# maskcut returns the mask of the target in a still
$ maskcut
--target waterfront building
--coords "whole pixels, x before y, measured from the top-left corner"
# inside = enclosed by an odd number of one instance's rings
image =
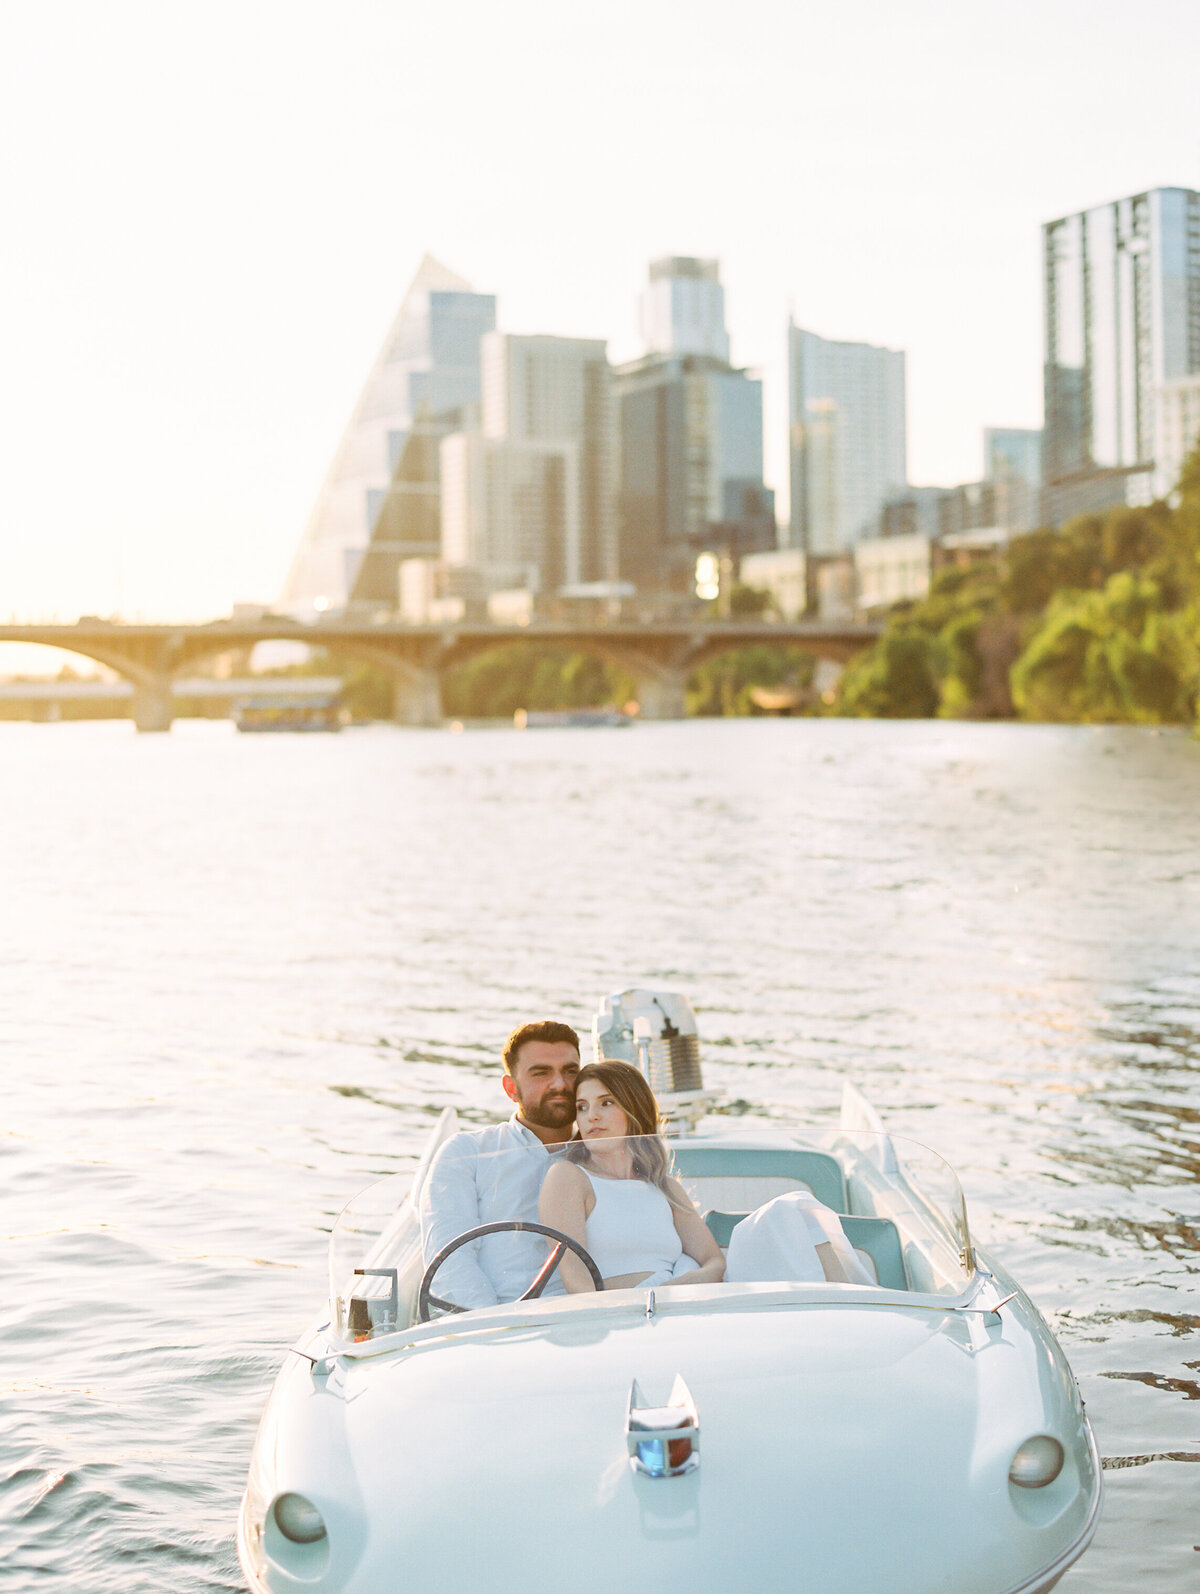
[[[1007,473],[1036,485],[1041,479],[1042,430],[1038,428],[1006,428],[986,427],[983,434],[984,478],[990,480],[998,480]]]
[[[736,564],[746,553],[775,546],[774,499],[763,481],[762,381],[729,363],[723,295],[715,262],[673,257],[651,265],[651,281],[643,302],[643,324],[650,348],[644,356],[616,369],[620,474],[619,577],[636,585],[639,595],[673,603],[691,600],[697,556],[707,552]]]
[[[385,607],[395,607],[398,564],[403,557],[436,549],[438,521],[436,468],[441,434],[467,425],[480,397],[479,341],[495,326],[495,297],[474,292],[469,283],[426,255],[400,307],[337,448],[295,556],[280,601],[284,609],[301,614],[344,608],[357,587],[364,598],[377,590]]]
[[[793,622],[804,618],[808,606],[807,569],[808,562],[802,550],[790,548],[759,551],[748,555],[742,560],[739,579],[747,586],[769,594],[774,611],[784,621]]]
[[[881,537],[921,535],[933,539],[939,534],[939,505],[946,489],[936,486],[922,486],[909,484],[902,492],[888,496],[881,509],[877,525],[877,535]]]
[[[860,537],[872,535],[885,502],[900,492],[907,480],[906,359],[904,352],[865,344],[828,340],[789,321],[788,340],[791,512],[788,541],[812,556],[830,556],[850,549]]]
[[[934,541],[930,536],[919,533],[903,534],[862,539],[855,544],[853,551],[858,608],[867,615],[876,614],[903,600],[917,600],[927,595],[930,586]]]
[[[760,379],[709,357],[649,355],[617,369],[621,475],[619,570],[641,592],[681,597],[690,593],[697,554],[712,551],[734,560],[775,543],[774,499],[762,480],[762,388]]]
[[[1015,428],[984,428],[985,479],[994,489],[996,522],[1010,535],[1030,531],[1040,524],[1042,472],[1041,463],[1043,435],[1041,429]]]
[[[1192,452],[1200,445],[1200,374],[1165,382],[1158,390],[1157,470],[1154,496],[1166,499],[1173,494],[1184,466]]]
[[[1200,191],[1161,187],[1050,222],[1043,227],[1045,290],[1045,420],[1043,514],[1051,524],[1114,503],[1149,503],[1161,488],[1159,417],[1163,386],[1200,373]]]
[[[562,470],[573,500],[562,512],[563,542],[557,547],[546,546],[542,554],[543,590],[549,593],[561,586],[615,579],[617,559],[616,510],[618,478],[615,451],[615,420],[612,370],[604,341],[543,335],[531,336],[493,332],[483,339],[481,349],[483,437],[512,444],[515,449],[558,450],[564,462]]]
[[[411,624],[456,623],[465,620],[475,622],[482,620],[486,611],[486,593],[479,578],[470,570],[450,566],[441,559],[419,557],[402,559],[398,571],[398,618]]]
[[[646,351],[651,354],[707,356],[728,365],[730,357],[730,342],[725,323],[724,289],[719,278],[719,264],[717,260],[672,256],[652,262],[649,268],[649,283],[640,296],[639,311],[640,328]]]
[[[483,436],[479,433],[457,433],[442,439],[440,464],[442,558],[448,566],[467,569],[478,578],[486,592],[524,587],[534,594],[554,592],[568,581],[572,563],[577,563],[580,544],[579,451],[573,446]]]

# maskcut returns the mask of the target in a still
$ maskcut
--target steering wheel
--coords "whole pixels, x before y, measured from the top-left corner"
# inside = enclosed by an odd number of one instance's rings
[[[419,1287],[417,1310],[418,1322],[428,1322],[431,1318],[431,1306],[446,1312],[464,1312],[466,1308],[433,1296],[431,1290],[433,1279],[445,1260],[467,1243],[482,1237],[501,1232],[527,1232],[541,1234],[556,1242],[550,1255],[526,1290],[518,1299],[524,1301],[539,1298],[568,1248],[583,1262],[598,1292],[604,1290],[604,1282],[593,1259],[583,1246],[564,1233],[536,1222],[520,1220],[505,1220],[476,1226],[458,1235],[437,1253],[426,1268]]]

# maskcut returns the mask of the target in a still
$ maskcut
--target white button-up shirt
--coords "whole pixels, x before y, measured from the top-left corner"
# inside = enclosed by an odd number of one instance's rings
[[[457,1133],[438,1150],[420,1194],[422,1248],[425,1265],[452,1239],[477,1225],[504,1220],[536,1221],[541,1186],[558,1146],[548,1147],[514,1115],[506,1122],[486,1129]],[[467,1308],[514,1301],[526,1291],[547,1258],[549,1241],[537,1234],[506,1232],[483,1237],[460,1248],[440,1268],[432,1283],[433,1295]],[[557,1271],[542,1292],[547,1296],[565,1293]]]

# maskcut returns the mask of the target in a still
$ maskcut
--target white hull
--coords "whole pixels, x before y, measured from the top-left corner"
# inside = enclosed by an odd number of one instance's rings
[[[839,1285],[712,1285],[658,1292],[651,1306],[644,1288],[490,1307],[355,1345],[331,1344],[328,1329],[304,1347],[318,1366],[294,1354],[280,1375],[260,1431],[239,1530],[241,1561],[255,1594],[394,1594],[427,1587],[484,1594],[609,1594],[628,1583],[707,1594],[779,1594],[789,1589],[845,1594],[1041,1594],[1082,1553],[1095,1528],[1101,1489],[1099,1459],[1067,1361],[1034,1306],[998,1268],[982,1258],[957,1292],[935,1294],[937,1266],[906,1240],[911,1274],[924,1288],[886,1289]],[[663,1402],[679,1376],[699,1410],[699,1465],[684,1477],[640,1477],[631,1466],[624,1419],[634,1379],[650,1403]],[[1008,1478],[1015,1451],[1031,1434],[1057,1437],[1066,1459],[1047,1487],[1020,1488]],[[318,1546],[289,1544],[271,1518],[271,1501],[292,1490],[319,1507],[329,1532]],[[856,1200],[891,1201],[903,1234],[911,1232],[887,1164],[850,1189]]]

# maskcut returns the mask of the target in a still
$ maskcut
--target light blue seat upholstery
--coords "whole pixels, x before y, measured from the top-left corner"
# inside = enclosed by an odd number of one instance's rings
[[[851,1246],[868,1253],[874,1262],[878,1281],[884,1289],[909,1290],[900,1235],[892,1219],[868,1216],[839,1215],[842,1228]]]
[[[847,1204],[843,1172],[835,1157],[826,1152],[797,1148],[764,1149],[691,1145],[684,1144],[672,1147],[675,1171],[682,1178],[725,1177],[788,1178],[806,1185],[817,1199],[839,1213]]]
[[[839,1220],[848,1241],[853,1248],[867,1253],[872,1260],[880,1287],[897,1290],[909,1290],[900,1237],[892,1219],[839,1214]],[[727,1247],[734,1228],[749,1214],[712,1210],[704,1214],[704,1220],[720,1246]]]

